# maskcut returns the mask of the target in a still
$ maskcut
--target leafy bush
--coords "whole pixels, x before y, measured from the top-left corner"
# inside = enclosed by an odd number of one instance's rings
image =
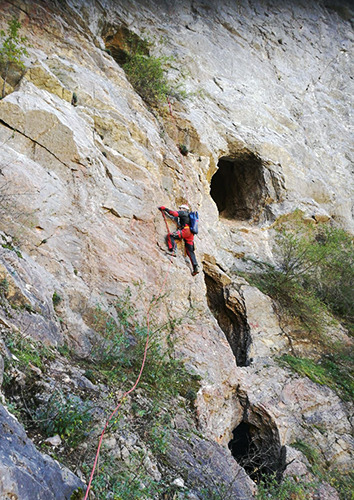
[[[113,312],[104,311],[101,307],[97,305],[94,323],[94,327],[101,337],[93,347],[92,358],[98,370],[110,379],[114,378],[118,381],[123,381],[128,378],[136,379],[140,370],[145,348],[148,331],[147,326],[137,319],[137,311],[131,299],[131,292],[129,288],[125,292],[113,306]],[[173,332],[166,332],[167,328],[174,328],[183,318],[171,322],[169,325],[150,325],[149,334],[149,342],[144,371],[140,383],[147,393],[152,394],[156,397],[167,396],[188,395],[188,399],[192,401],[192,394],[196,394],[199,387],[199,377],[188,372],[181,361],[174,358],[175,341],[173,337]]]
[[[298,440],[290,445],[300,451],[305,455],[311,465],[319,463],[320,459],[320,452],[315,448],[309,444],[304,441],[300,440]]]
[[[337,490],[339,497],[343,500],[354,500],[354,472],[351,470],[348,471],[340,469],[333,469],[328,471],[324,478],[327,482]]]
[[[52,296],[52,300],[54,308],[55,308],[59,305],[62,300],[61,296],[55,291],[54,292]]]
[[[122,406],[117,415],[110,424],[109,431],[113,432],[118,428],[122,430],[126,418],[130,420],[133,412],[135,428],[153,454],[163,456],[170,446],[171,424],[171,415],[175,409],[176,397],[189,394],[184,403],[189,406],[193,401],[199,387],[199,377],[188,372],[181,361],[174,358],[175,342],[173,336],[173,328],[184,319],[171,320],[166,324],[156,324],[154,320],[154,312],[161,298],[154,297],[148,307],[150,311],[149,343],[145,366],[139,384],[139,393],[132,393],[131,405]],[[132,291],[128,288],[108,311],[97,305],[92,325],[100,336],[93,349],[90,359],[89,376],[96,381],[103,376],[110,386],[124,385],[129,389],[136,380],[141,369],[148,331],[146,318],[138,319],[138,311],[132,299]],[[116,498],[162,498],[169,488],[163,481],[155,481],[144,467],[145,451],[140,454],[131,454],[129,458],[129,470],[124,462],[111,464],[107,456],[103,457],[104,463],[93,482],[93,492],[100,498],[105,499],[108,491]],[[126,409],[132,413],[126,415]]]
[[[70,395],[67,396],[57,390],[51,397],[45,406],[38,408],[34,418],[34,420],[45,433],[48,437],[57,434],[67,441],[70,446],[75,446],[86,438],[92,425],[92,411],[91,404],[83,402],[78,396]]]
[[[2,99],[5,95],[5,88],[9,70],[11,65],[16,65],[22,68],[24,67],[22,59],[22,55],[28,55],[25,45],[27,42],[27,38],[19,35],[19,31],[21,27],[21,24],[15,16],[8,24],[7,32],[0,30],[0,37],[3,39],[1,44],[0,53],[0,64],[2,68],[3,83],[2,92]]]
[[[351,236],[341,229],[320,224],[316,225],[307,225],[303,223],[301,212],[297,211],[286,221],[281,222],[278,226],[275,240],[274,253],[276,260],[276,265],[262,262],[255,262],[257,271],[246,274],[250,282],[272,297],[293,316],[299,318],[303,324],[313,331],[321,331],[321,324],[325,321],[326,311],[330,311],[350,328],[353,323],[354,283],[354,257],[353,240]]]
[[[151,44],[146,40],[140,40],[140,41],[130,44],[129,53],[126,54],[126,62],[122,65],[129,81],[136,91],[148,105],[157,107],[162,103],[166,103],[168,96],[173,96],[181,99],[187,95],[178,85],[171,85],[167,77],[167,66],[173,61],[172,57],[162,56],[154,56],[149,54],[149,47]]]
[[[93,481],[92,486],[96,496],[102,500],[107,500],[113,498],[117,500],[131,499],[134,500],[152,498],[163,498],[158,494],[162,494],[163,484],[153,480],[144,467],[144,463],[145,455],[136,453],[130,457],[130,466],[129,468],[122,464],[117,465],[113,460],[108,458],[100,465],[100,469]]]

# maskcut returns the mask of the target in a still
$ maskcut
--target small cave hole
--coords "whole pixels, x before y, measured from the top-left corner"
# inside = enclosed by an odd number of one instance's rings
[[[266,191],[262,160],[252,152],[243,152],[231,157],[221,157],[218,163],[218,169],[212,178],[210,194],[217,206],[220,217],[227,219],[249,220],[253,220],[257,221],[265,205]]]
[[[116,26],[107,24],[104,29],[102,35],[105,45],[105,49],[110,53],[117,63],[121,66],[125,64],[133,54],[137,53],[145,55],[149,55],[148,42],[144,40],[124,26]]]
[[[249,347],[251,343],[251,337],[244,304],[240,301],[231,303],[228,302],[229,291],[227,287],[210,276],[205,269],[204,274],[207,291],[207,301],[210,309],[217,321],[220,327],[225,334],[235,357],[237,366],[248,366],[251,361],[248,356]]]
[[[278,480],[280,479],[284,468],[284,464],[283,451],[277,439],[271,438],[266,428],[259,428],[247,422],[243,421],[233,430],[233,436],[228,445],[232,455],[235,459],[245,470],[252,480],[259,482],[260,480],[267,481],[267,477],[272,477],[275,473]]]

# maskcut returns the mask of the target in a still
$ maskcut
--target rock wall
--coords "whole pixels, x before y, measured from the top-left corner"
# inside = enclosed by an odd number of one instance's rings
[[[1,28],[16,14],[30,43],[24,76],[11,79],[5,98],[0,101],[1,184],[0,201],[2,239],[0,277],[10,282],[12,295],[24,306],[1,316],[5,326],[25,329],[33,337],[58,346],[68,341],[80,355],[88,355],[95,334],[90,319],[97,303],[106,304],[133,283],[142,279],[146,297],[165,291],[169,299],[168,309],[159,310],[160,319],[182,314],[192,305],[194,319],[180,327],[180,357],[203,378],[197,398],[198,425],[202,434],[227,447],[234,429],[243,422],[254,427],[264,445],[272,439],[280,449],[312,432],[327,459],[346,464],[352,457],[351,429],[347,408],[332,391],[280,369],[271,356],[289,351],[291,347],[270,299],[238,277],[241,255],[271,258],[271,225],[277,217],[299,208],[316,220],[335,220],[348,230],[354,230],[351,215],[350,126],[353,13],[349,5],[328,0],[314,4],[298,1],[293,7],[282,1],[182,1],[173,6],[168,2],[118,0],[51,2],[18,0],[14,2],[1,1]],[[188,98],[181,103],[175,100],[159,114],[151,112],[129,83],[122,68],[106,50],[119,53],[123,33],[155,40],[155,51],[176,58],[170,69],[170,78],[177,79],[183,71]],[[194,278],[181,249],[172,265],[164,250],[165,224],[157,208],[160,204],[173,208],[184,201],[200,211],[201,229],[196,241],[197,257],[204,271]],[[323,434],[302,422],[323,424],[328,430]],[[182,157],[178,148],[181,143],[188,148],[188,156]],[[232,346],[233,329],[243,332]],[[55,308],[53,296],[61,297]]]

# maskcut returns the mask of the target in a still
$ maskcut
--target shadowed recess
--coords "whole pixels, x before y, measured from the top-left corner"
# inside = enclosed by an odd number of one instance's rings
[[[149,55],[148,42],[144,40],[124,26],[117,26],[106,24],[102,32],[102,36],[105,43],[105,47],[120,66],[124,65],[128,61],[129,57],[138,51],[140,54]]]
[[[233,437],[229,442],[228,446],[234,458],[245,470],[250,477],[257,482],[261,479],[266,479],[267,476],[276,474],[279,480],[284,469],[284,451],[279,442],[278,432],[267,422],[267,418],[261,420],[259,415],[251,413],[250,418],[251,422],[244,420],[233,430]]]
[[[236,359],[237,366],[247,366],[251,363],[248,357],[248,352],[251,341],[250,331],[244,305],[241,301],[232,303],[228,302],[229,292],[228,288],[206,273],[208,272],[204,268],[204,273],[207,290],[207,297],[208,305],[210,309],[224,333],[228,341]]]
[[[252,153],[248,152],[230,157],[221,157],[218,163],[218,169],[212,178],[211,183],[211,195],[217,206],[220,216],[228,219],[249,220],[258,218],[265,204],[266,193],[266,189],[262,163],[261,159]]]

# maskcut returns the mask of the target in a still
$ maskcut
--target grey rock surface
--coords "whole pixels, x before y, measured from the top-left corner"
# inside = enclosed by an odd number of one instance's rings
[[[47,455],[41,454],[27,437],[23,428],[17,421],[1,404],[0,407],[0,494],[1,498],[19,498],[25,500],[43,500],[47,499],[68,500],[76,489],[83,487],[83,483],[72,472],[60,465]]]

